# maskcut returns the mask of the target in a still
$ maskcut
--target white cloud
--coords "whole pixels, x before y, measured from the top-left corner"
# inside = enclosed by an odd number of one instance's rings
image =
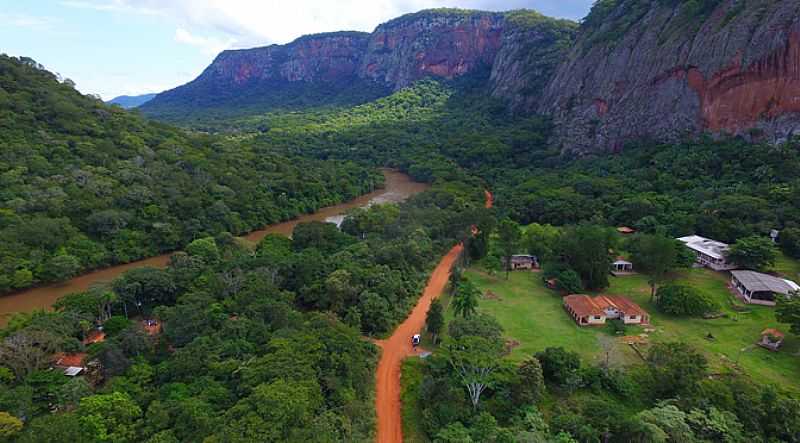
[[[37,16],[22,14],[6,14],[0,13],[0,25],[4,26],[26,28],[40,31],[49,30],[57,21],[56,19],[51,17]]]
[[[539,8],[548,14],[563,9],[563,15],[572,15],[571,11],[587,8],[592,0],[289,0],[64,0],[63,5],[116,12],[140,13],[167,17],[175,21],[181,35],[180,40],[204,48],[215,47],[224,42],[229,47],[249,47],[273,43],[286,43],[302,35],[314,33],[344,30],[372,31],[378,24],[405,13],[436,7],[455,7],[497,10],[504,10],[528,7]],[[205,44],[198,44],[198,38],[207,40]],[[199,35],[214,35],[214,37],[196,37]]]
[[[179,26],[175,33],[175,40],[178,42],[198,47],[202,49],[207,55],[215,55],[222,51],[231,47],[236,40],[231,38],[224,40],[212,37],[207,37],[195,35],[189,31]]]

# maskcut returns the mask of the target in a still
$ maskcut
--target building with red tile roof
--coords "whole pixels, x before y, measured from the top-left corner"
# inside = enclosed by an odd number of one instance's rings
[[[604,325],[607,319],[620,319],[626,324],[649,324],[649,314],[637,304],[624,296],[602,295],[593,298],[587,295],[573,294],[563,298],[565,310],[571,315],[578,325]]]
[[[84,361],[88,355],[87,353],[56,353],[53,357],[53,361],[55,362],[55,366],[62,367],[84,367]]]

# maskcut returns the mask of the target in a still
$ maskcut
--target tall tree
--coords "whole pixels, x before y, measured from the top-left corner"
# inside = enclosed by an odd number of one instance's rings
[[[426,315],[426,329],[431,335],[435,344],[438,340],[438,337],[444,325],[443,307],[439,299],[434,299],[432,302]]]
[[[727,257],[730,261],[743,268],[758,270],[763,270],[774,265],[777,257],[777,248],[771,240],[765,237],[757,236],[751,236],[738,239],[730,248]]]
[[[472,316],[477,312],[478,300],[480,293],[479,289],[470,281],[466,279],[461,280],[453,297],[452,303],[455,314],[465,318],[468,318]]]
[[[520,245],[521,234],[520,227],[517,223],[509,219],[504,219],[499,223],[497,228],[498,238],[498,245],[502,254],[504,266],[506,273],[506,279],[508,279],[509,272],[511,268],[511,256],[518,252]]]
[[[678,245],[675,240],[659,234],[652,235],[646,234],[637,237],[632,245],[632,256],[633,262],[637,269],[647,273],[651,292],[650,297],[652,301],[655,297],[657,288],[666,278],[668,273],[672,271],[677,265],[678,253]]]
[[[503,349],[501,340],[475,336],[465,336],[457,340],[453,340],[447,347],[447,358],[458,377],[467,390],[470,401],[474,409],[478,408],[480,398],[485,389],[493,384],[495,380],[494,373],[500,364]]]
[[[613,245],[613,235],[611,231],[603,227],[594,225],[581,225],[562,232],[556,247],[556,254],[560,260],[568,265],[579,274],[584,286],[590,290],[601,290],[609,286],[608,278],[611,264],[611,257],[609,253]]]

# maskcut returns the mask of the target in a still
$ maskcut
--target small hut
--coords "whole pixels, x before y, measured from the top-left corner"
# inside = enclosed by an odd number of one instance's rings
[[[772,351],[777,351],[782,344],[784,340],[784,334],[780,331],[776,329],[772,328],[768,328],[761,332],[761,340],[756,344]]]
[[[633,263],[630,262],[619,256],[612,264],[612,272],[617,273],[633,273]]]

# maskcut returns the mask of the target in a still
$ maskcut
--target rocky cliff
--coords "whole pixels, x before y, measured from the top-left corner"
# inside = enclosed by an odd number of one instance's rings
[[[489,86],[492,96],[506,100],[512,111],[529,113],[537,110],[543,91],[553,76],[556,69],[573,44],[578,28],[577,23],[567,20],[558,20],[543,16],[533,11],[514,11],[506,15],[502,42],[492,67]]]
[[[546,79],[551,75],[556,63],[568,48],[576,27],[573,22],[548,19],[532,11],[519,11],[504,13],[450,9],[436,9],[406,15],[378,26],[372,34],[349,32],[305,36],[289,44],[222,52],[197,79],[185,85],[161,94],[142,108],[145,113],[166,119],[183,120],[188,112],[208,113],[217,110],[245,113],[278,108],[292,108],[325,104],[345,104],[358,103],[409,85],[415,81],[428,76],[451,79],[481,70],[488,72],[494,67],[491,90],[494,95],[515,103],[515,109],[533,110]]]
[[[241,50],[230,50],[220,53],[198,78],[187,84],[160,94],[140,109],[147,114],[169,120],[185,120],[187,115],[229,115],[244,114],[278,108],[290,109],[325,103],[350,104],[368,100],[386,94],[390,89],[378,84],[363,84],[357,76],[369,42],[369,34],[356,32],[338,32],[304,36],[288,44]]]
[[[800,132],[800,2],[772,0],[708,0],[688,2],[673,0],[602,0],[582,24],[576,43],[545,89],[538,111],[554,116],[557,127],[557,140],[567,150],[578,152],[617,150],[627,141],[639,139],[674,140],[702,132],[741,134],[749,137],[779,140]]]
[[[501,45],[505,19],[504,14],[475,11],[444,10],[434,10],[410,14],[380,25],[371,36],[367,52],[359,72],[361,77],[388,84],[396,89],[404,87],[423,77],[430,76],[452,78],[466,74],[480,67],[491,67]]]

